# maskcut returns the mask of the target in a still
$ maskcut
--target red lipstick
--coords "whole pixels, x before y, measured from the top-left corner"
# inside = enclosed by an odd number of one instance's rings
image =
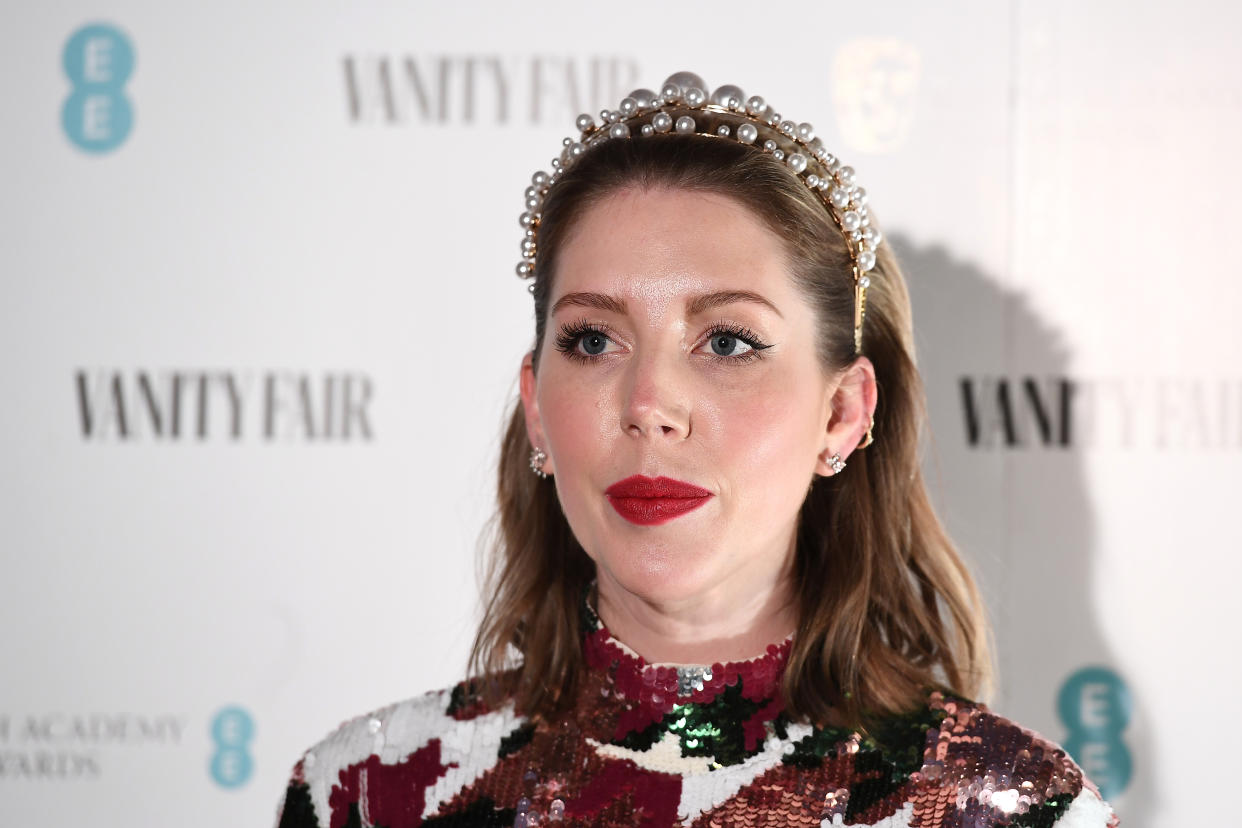
[[[704,504],[712,495],[709,491],[689,483],[665,477],[651,478],[640,475],[634,475],[611,485],[605,493],[614,509],[626,520],[639,525],[656,525],[664,523],[693,510]]]

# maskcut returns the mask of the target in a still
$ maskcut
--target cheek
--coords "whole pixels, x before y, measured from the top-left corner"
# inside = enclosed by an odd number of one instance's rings
[[[719,447],[721,460],[742,476],[738,484],[761,497],[765,491],[777,495],[772,484],[778,481],[788,481],[794,489],[804,488],[814,468],[819,447],[819,437],[827,423],[819,423],[818,385],[806,377],[781,373],[768,376],[729,395],[714,410],[715,430],[720,436]],[[753,486],[756,478],[766,482],[763,486]]]
[[[556,473],[566,479],[587,473],[607,451],[607,441],[610,433],[616,430],[615,396],[609,384],[585,381],[567,374],[549,375],[539,394],[539,408],[544,429],[552,451]]]

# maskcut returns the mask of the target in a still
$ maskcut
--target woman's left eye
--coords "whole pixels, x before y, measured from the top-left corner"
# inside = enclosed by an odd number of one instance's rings
[[[708,350],[708,356],[715,359],[742,362],[761,357],[761,352],[771,346],[762,342],[757,335],[748,329],[731,326],[719,326],[709,332],[709,338],[705,346]]]
[[[719,333],[712,336],[708,344],[716,356],[727,357],[735,357],[747,352],[754,350],[752,346],[735,335],[727,333]]]

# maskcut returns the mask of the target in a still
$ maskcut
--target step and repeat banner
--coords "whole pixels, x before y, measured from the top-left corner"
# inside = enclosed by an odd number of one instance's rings
[[[1001,681],[992,706],[1067,746],[1133,828],[1210,823],[1234,764],[1212,722],[1237,701],[1239,640],[1237,478],[1242,466],[1241,210],[1231,195],[1242,165],[1242,59],[1234,41],[1242,13],[1227,3],[815,4],[765,10],[749,4],[378,3],[215,3],[65,2],[14,9],[0,34],[4,115],[0,240],[0,557],[0,825],[269,825],[298,754],[345,718],[459,678],[478,612],[476,568],[502,425],[533,330],[530,296],[515,275],[523,188],[571,131],[573,120],[684,68],[743,89],[806,121],[857,171],[909,276],[932,425],[926,467],[940,511],[980,577],[995,625]]]

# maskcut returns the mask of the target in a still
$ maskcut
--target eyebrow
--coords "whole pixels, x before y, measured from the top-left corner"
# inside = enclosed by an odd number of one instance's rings
[[[774,304],[758,293],[744,290],[728,290],[709,293],[691,297],[686,306],[687,315],[694,316],[724,305],[740,302],[756,303],[765,306],[782,318],[782,314]],[[590,292],[577,292],[564,295],[552,307],[549,315],[554,315],[563,308],[572,306],[592,308],[624,315],[628,312],[625,301],[606,294]]]

